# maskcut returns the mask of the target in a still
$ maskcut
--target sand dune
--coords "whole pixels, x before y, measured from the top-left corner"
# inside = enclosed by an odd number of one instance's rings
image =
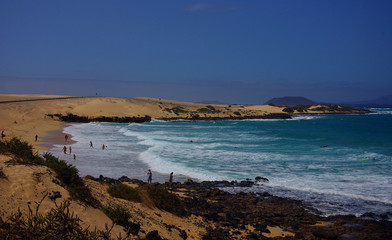
[[[0,95],[0,130],[4,132],[8,138],[13,136],[20,137],[29,142],[39,149],[47,150],[50,144],[57,143],[63,144],[64,134],[61,130],[65,123],[53,120],[45,115],[48,114],[59,114],[66,115],[69,113],[80,116],[84,116],[92,118],[101,116],[112,117],[143,117],[147,115],[157,119],[170,118],[191,118],[197,114],[200,118],[217,117],[244,116],[260,116],[272,113],[282,113],[282,108],[265,105],[254,105],[250,106],[240,105],[211,105],[214,110],[210,110],[204,111],[199,109],[206,109],[207,104],[193,103],[187,103],[183,102],[150,98],[126,98],[104,97],[75,97],[52,95]],[[35,135],[38,135],[38,141],[35,143]]]

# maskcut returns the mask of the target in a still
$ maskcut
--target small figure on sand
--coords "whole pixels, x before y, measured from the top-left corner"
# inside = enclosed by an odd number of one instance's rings
[[[70,145],[69,147],[69,154],[73,153],[72,152],[72,149]]]
[[[171,172],[169,178],[169,183],[172,183],[173,181],[173,172]]]
[[[39,135],[35,135],[35,142],[37,142],[38,136]]]
[[[105,145],[103,143],[102,148],[102,150],[105,150]]]
[[[90,148],[93,148],[93,144],[91,140],[90,143]]]
[[[66,133],[65,137],[65,141],[66,143],[68,139],[68,135]]]
[[[64,154],[66,154],[67,149],[65,145],[63,148]]]
[[[1,136],[2,140],[5,136],[4,131],[2,131]]]
[[[147,173],[147,181],[150,185],[152,182],[152,173],[150,169],[149,169]]]
[[[76,156],[77,155],[73,154],[73,159],[76,160]]]

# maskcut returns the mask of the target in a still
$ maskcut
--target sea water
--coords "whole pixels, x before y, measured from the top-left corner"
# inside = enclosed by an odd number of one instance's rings
[[[63,145],[57,145],[50,151],[56,156],[67,161],[77,167],[81,176],[90,175],[97,177],[101,175],[114,178],[124,176],[146,180],[146,171],[151,168],[153,174],[153,181],[162,182],[168,181],[168,175],[174,171],[174,181],[183,181],[190,177],[196,181],[213,180],[238,180],[253,179],[258,176],[268,178],[270,182],[257,184],[249,188],[231,188],[225,190],[234,191],[268,192],[274,195],[302,200],[309,206],[319,210],[323,215],[350,214],[360,215],[367,212],[382,214],[392,211],[392,109],[372,109],[376,113],[361,115],[304,115],[285,120],[167,121],[155,120],[151,122],[138,124],[98,123],[74,124],[64,129],[78,142],[72,145],[72,154],[62,154]],[[93,148],[88,144],[92,140]],[[103,151],[102,145],[107,146]],[[75,153],[76,160],[72,159]]]

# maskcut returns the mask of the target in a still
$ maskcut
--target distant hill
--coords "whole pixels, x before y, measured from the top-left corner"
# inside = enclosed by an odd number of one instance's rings
[[[265,103],[266,104],[271,104],[279,106],[288,106],[307,105],[317,105],[318,103],[303,97],[293,97],[287,96],[285,97],[277,98],[273,98]]]

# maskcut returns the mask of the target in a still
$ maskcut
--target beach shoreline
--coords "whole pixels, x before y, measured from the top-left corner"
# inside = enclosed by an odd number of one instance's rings
[[[271,237],[313,239],[336,239],[343,236],[356,237],[363,237],[376,236],[376,239],[387,239],[392,236],[391,229],[391,222],[383,220],[377,221],[360,219],[354,216],[333,216],[325,218],[307,212],[300,201],[292,200],[273,196],[268,193],[230,193],[220,190],[219,186],[232,183],[223,182],[205,182],[197,183],[191,180],[181,183],[161,184],[180,196],[192,215],[187,221],[180,219],[173,226],[186,230],[191,225],[180,225],[186,222],[197,222],[204,230],[192,230],[193,237],[188,239],[201,239],[201,235],[224,237],[230,236],[234,239],[241,239],[260,236]],[[224,118],[236,115],[249,118],[271,114],[284,114],[281,107],[267,106],[237,106],[215,105],[208,107],[204,104],[182,103],[166,100],[142,98],[131,99],[117,98],[56,98],[41,100],[43,96],[29,96],[28,99],[36,97],[35,101],[23,101],[23,96],[17,96],[18,102],[8,102],[1,105],[0,114],[0,131],[4,131],[7,140],[15,136],[33,145],[34,150],[42,152],[52,149],[54,145],[66,146],[75,143],[70,134],[63,132],[70,123],[58,121],[47,116],[58,114],[65,115],[69,113],[89,118],[98,118],[103,116],[114,117],[131,117],[142,118],[147,115],[157,119],[193,118],[197,115],[190,115],[196,111],[203,112],[197,117],[203,120]],[[27,194],[27,190],[36,184],[38,174],[42,180],[46,173],[52,177],[44,183],[49,184],[57,182],[48,171],[42,168],[7,165],[8,158],[1,156],[2,160],[1,165],[9,179],[2,182],[1,191],[5,192],[13,190],[11,196],[4,196],[2,200],[7,207],[6,212],[14,211],[11,201],[18,201],[18,206],[25,207],[27,201],[39,201],[44,188],[48,191],[61,191],[64,200],[69,198],[64,188],[59,185],[47,187],[43,183],[39,183],[39,192]],[[133,182],[125,177],[121,179],[108,179],[103,176],[98,179],[92,180],[87,177],[83,179],[98,198],[105,204],[109,202],[123,205],[141,214],[138,221],[145,222],[145,229],[153,230],[150,223],[154,222],[154,226],[166,234],[173,234],[173,231],[161,223],[163,215],[169,225],[172,218],[166,212],[144,208],[140,211],[141,203],[132,203],[108,198],[106,190],[109,184],[115,182]],[[102,212],[98,213],[99,209],[89,209],[86,213],[86,207],[75,205],[73,211],[82,218],[85,223],[93,227],[99,223],[101,227],[109,220]],[[10,183],[15,178],[22,178],[15,181],[19,187],[11,190]],[[25,180],[27,172],[25,168],[30,170],[31,183],[26,184]],[[0,100],[6,99],[11,101],[14,96],[0,96]],[[48,200],[44,203],[50,206],[54,204]],[[249,235],[241,236],[236,233],[245,233]],[[65,143],[65,134],[70,136]],[[134,180],[141,184],[146,184],[142,181]],[[251,184],[246,181],[238,184]],[[17,172],[10,168],[17,167]],[[274,232],[278,235],[267,235]],[[214,228],[207,227],[211,223]]]
[[[64,132],[65,128],[71,125],[67,123],[61,125],[60,128],[54,130],[50,130],[42,133],[42,137],[40,137],[40,141],[38,142],[36,146],[37,150],[44,151],[49,151],[53,149],[54,145],[62,145],[66,146],[74,144],[76,142],[71,134]],[[69,135],[68,136],[67,140],[65,140],[65,135]]]

